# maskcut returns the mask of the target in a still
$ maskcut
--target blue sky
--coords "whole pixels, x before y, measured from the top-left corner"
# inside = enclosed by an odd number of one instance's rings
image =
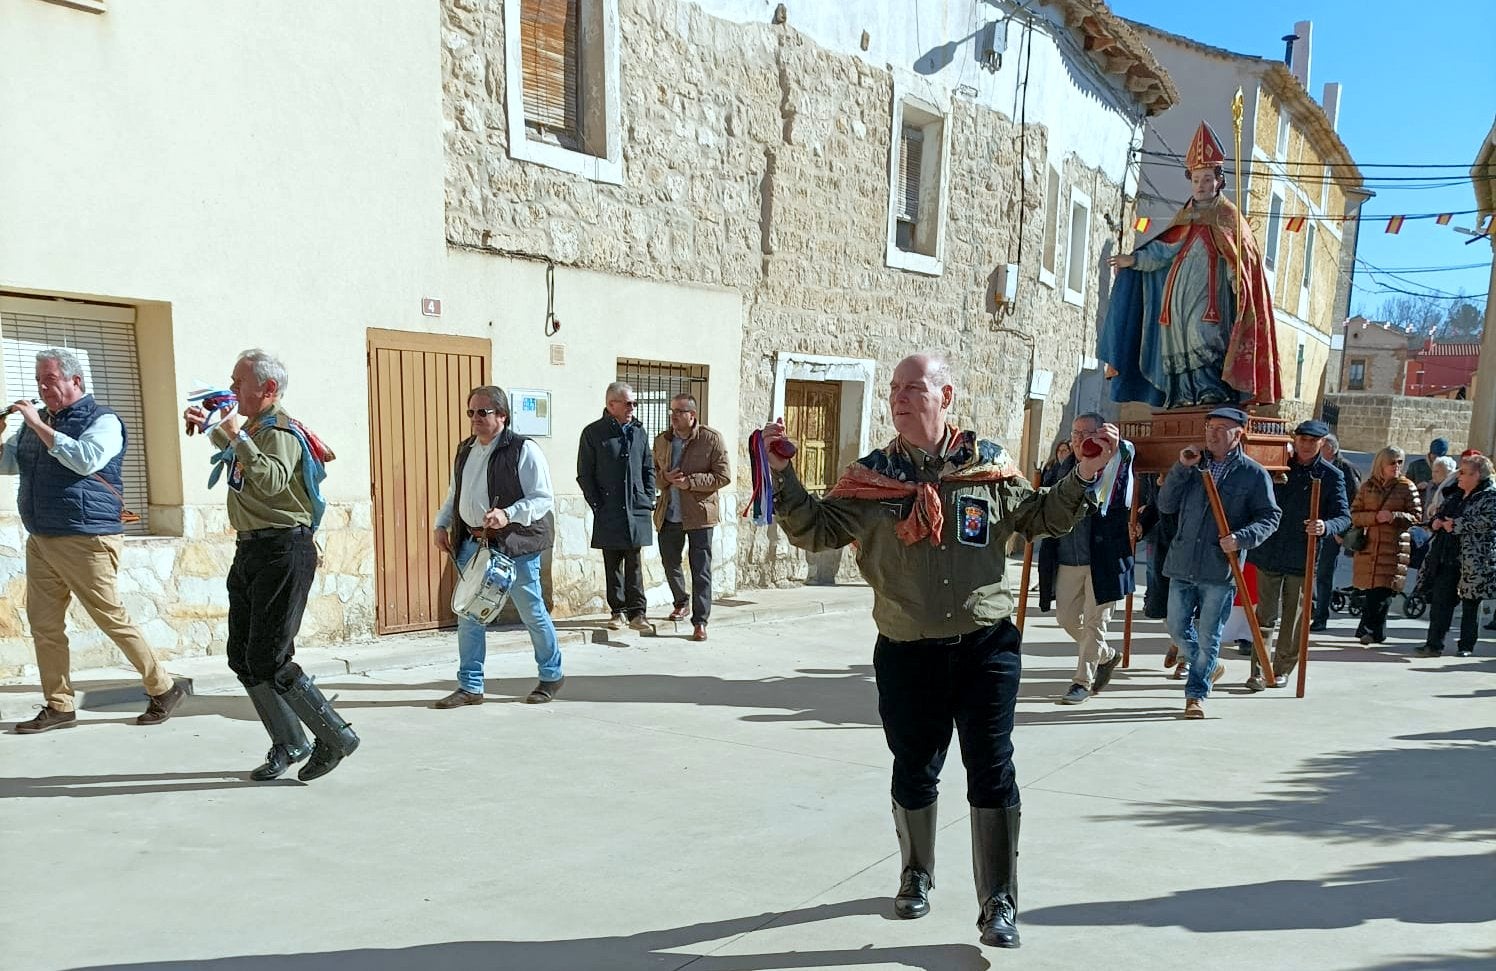
[[[1457,169],[1362,169],[1376,195],[1363,209],[1369,216],[1470,210],[1476,207],[1467,171],[1496,114],[1496,0],[1446,0],[1425,5],[1383,0],[1263,0],[1247,4],[1201,4],[1170,0],[1110,0],[1117,14],[1235,52],[1277,59],[1283,57],[1283,37],[1298,20],[1311,20],[1314,29],[1309,91],[1318,100],[1327,81],[1343,84],[1338,131],[1357,163],[1457,163]],[[1388,271],[1481,264],[1479,268],[1442,272],[1402,273],[1403,281],[1358,269],[1351,310],[1375,308],[1387,295],[1382,286],[1484,295],[1488,288],[1492,248],[1484,241],[1463,245],[1470,238],[1427,220],[1409,220],[1398,235],[1385,234],[1385,224],[1368,223],[1361,232],[1359,257]],[[1406,183],[1376,181],[1376,177],[1446,175],[1461,182],[1446,188],[1412,188]],[[1452,225],[1473,226],[1473,216],[1455,216]]]

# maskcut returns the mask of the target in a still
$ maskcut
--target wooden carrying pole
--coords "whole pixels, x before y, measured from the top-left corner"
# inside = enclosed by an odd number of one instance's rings
[[[1306,675],[1311,615],[1312,610],[1318,536],[1310,534],[1307,543],[1304,584],[1300,607],[1298,641],[1298,664],[1296,698],[1304,698],[1306,689]],[[1312,480],[1309,508],[1311,519],[1319,519],[1321,481],[1317,477]]]
[[[1126,595],[1121,667],[1125,669],[1130,667],[1130,649],[1132,636],[1134,612],[1134,592],[1130,589]],[[1129,514],[1128,540],[1133,558],[1134,586],[1135,584],[1136,562],[1135,556],[1137,545],[1134,536],[1138,521],[1138,498],[1135,491]]]
[[[1271,676],[1272,666],[1250,594],[1245,580],[1238,553],[1226,554],[1237,588],[1241,592],[1245,610],[1253,636],[1255,657],[1264,676]],[[1201,468],[1200,472],[1211,508],[1221,537],[1223,538],[1232,532],[1227,521],[1215,482],[1208,469]],[[1202,455],[1201,462],[1207,461]]]
[[[1025,537],[1024,557],[1022,563],[1020,582],[1020,588],[1016,619],[1016,626],[1021,636],[1024,631],[1035,543]],[[1036,470],[1032,482],[1036,484],[1040,481],[1040,470]]]

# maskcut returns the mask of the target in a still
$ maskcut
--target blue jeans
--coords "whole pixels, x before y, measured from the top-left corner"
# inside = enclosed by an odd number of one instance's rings
[[[530,635],[541,681],[552,682],[562,678],[562,659],[555,628],[544,604],[540,578],[541,553],[537,552],[514,559],[515,576],[508,594]],[[484,664],[486,656],[485,626],[460,615],[458,626],[459,667],[457,675],[458,687],[465,691],[480,694],[484,691]],[[478,543],[470,537],[462,539],[458,548],[458,561],[465,570],[479,548]]]
[[[1235,584],[1197,584],[1175,578],[1171,580],[1168,609],[1167,624],[1172,639],[1181,649],[1189,667],[1185,693],[1187,699],[1203,699],[1209,695],[1211,686],[1210,675],[1218,662],[1221,635],[1232,608]]]

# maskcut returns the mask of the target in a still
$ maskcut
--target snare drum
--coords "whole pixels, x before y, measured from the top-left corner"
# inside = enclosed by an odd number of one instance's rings
[[[515,575],[514,563],[510,558],[495,547],[480,546],[464,570],[458,567],[458,581],[452,595],[452,610],[458,615],[484,625],[492,623],[502,611]]]

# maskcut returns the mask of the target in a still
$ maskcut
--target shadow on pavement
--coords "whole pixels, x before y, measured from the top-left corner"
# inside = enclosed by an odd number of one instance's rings
[[[1140,900],[1094,902],[1027,910],[1025,923],[1055,926],[1117,926],[1178,927],[1198,933],[1352,928],[1380,919],[1422,924],[1476,924],[1496,919],[1496,898],[1488,892],[1496,873],[1496,854],[1486,853],[1371,864],[1346,870],[1318,880],[1283,880],[1175,892],[1164,896]],[[1459,965],[1437,963],[1410,967],[1455,967]]]
[[[611,971],[672,971],[690,966],[691,971],[760,971],[764,969],[816,968],[876,964],[934,971],[983,971],[991,967],[977,945],[963,944],[882,947],[735,955],[696,955],[669,951],[771,928],[862,915],[886,915],[890,903],[884,897],[858,900],[622,936],[546,941],[476,941],[441,943],[394,949],[361,949],[316,953],[252,955],[207,959],[90,966],[73,971],[343,971],[404,971],[411,968],[439,968],[445,971],[492,971],[499,968],[533,971],[572,971],[607,968]]]
[[[1460,954],[1420,955],[1397,959],[1390,962],[1368,967],[1363,971],[1487,971],[1496,966],[1496,949],[1485,952],[1465,952]]]
[[[185,792],[271,786],[304,786],[293,778],[288,778],[265,782],[254,782],[245,777],[245,772],[195,772],[0,778],[0,799],[39,797],[86,797]]]
[[[1335,753],[1307,759],[1283,778],[1280,791],[1257,799],[1234,801],[1205,801],[1143,806],[1125,816],[1106,818],[1148,825],[1200,830],[1230,829],[1315,837],[1332,842],[1402,842],[1415,833],[1434,838],[1496,839],[1496,777],[1491,770],[1496,747],[1462,739],[1486,736],[1486,728],[1440,734],[1451,742],[1417,747]]]

